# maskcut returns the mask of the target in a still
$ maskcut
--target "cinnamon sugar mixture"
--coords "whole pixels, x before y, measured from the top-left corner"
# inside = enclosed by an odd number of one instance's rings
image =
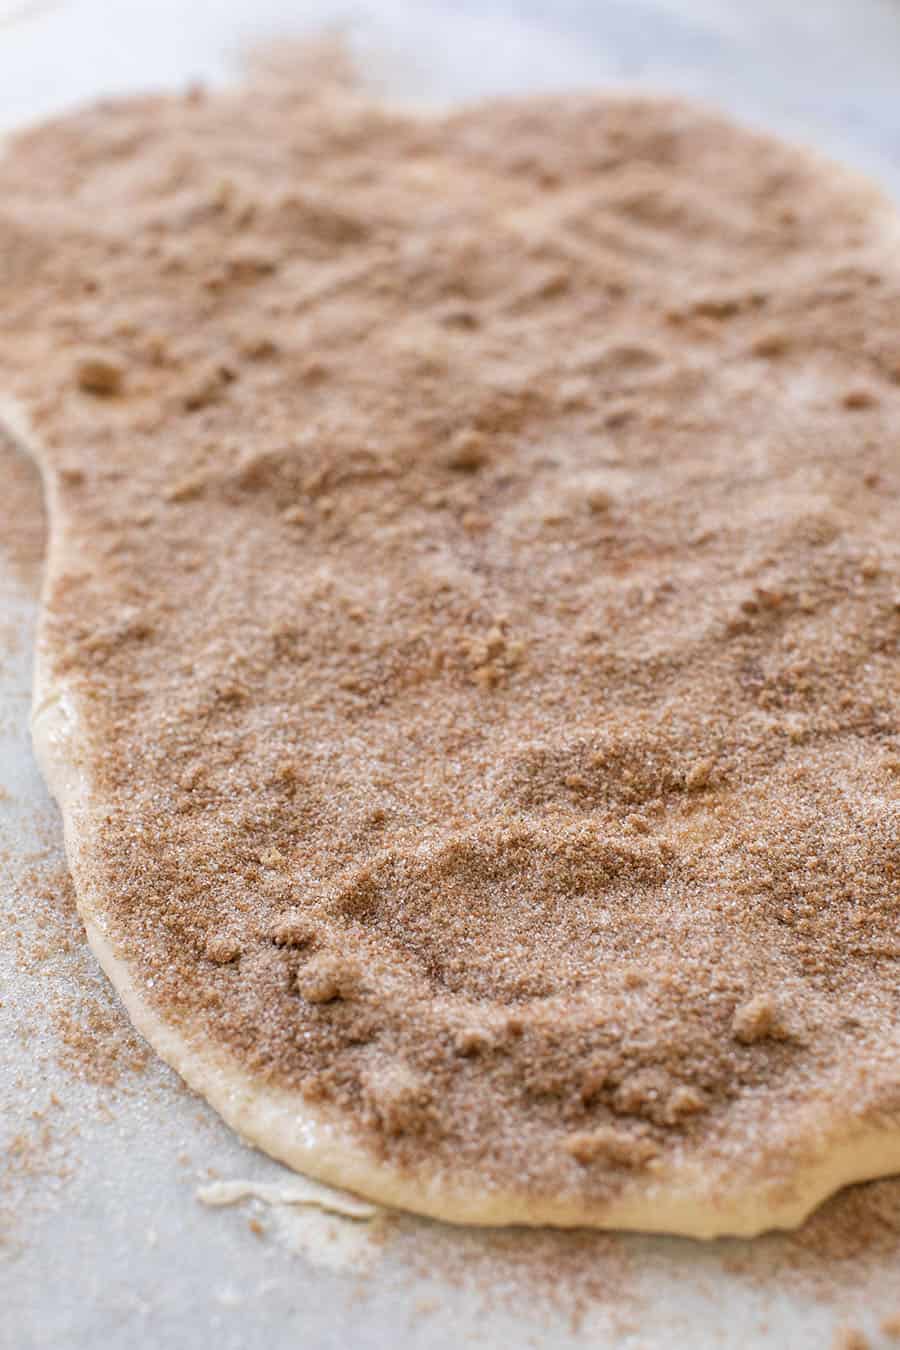
[[[678,102],[597,96],[496,103],[425,120],[374,106],[352,90],[257,86],[235,94],[106,103],[17,138],[0,169],[0,385],[30,413],[50,489],[55,552],[42,659],[77,705],[98,819],[85,865],[117,948],[159,1011],[235,1054],[250,1072],[343,1112],[375,1155],[521,1191],[601,1197],[621,1179],[696,1155],[715,1172],[790,1170],[797,1112],[868,1117],[900,1110],[900,1025],[898,637],[900,633],[900,273],[890,210],[835,170]]]
[[[45,552],[45,521],[38,475],[34,463],[15,447],[9,438],[0,433],[0,479],[3,491],[2,516],[0,523],[0,560],[11,568],[15,575],[37,590]]]

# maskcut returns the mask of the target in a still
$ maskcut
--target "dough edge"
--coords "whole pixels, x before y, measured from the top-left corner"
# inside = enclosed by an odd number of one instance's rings
[[[408,1173],[374,1157],[357,1135],[333,1113],[303,1102],[299,1095],[258,1081],[220,1048],[202,1045],[158,1014],[141,995],[127,963],[118,954],[92,911],[92,896],[79,864],[81,811],[59,784],[63,775],[51,769],[46,775],[63,813],[67,854],[75,881],[79,909],[91,949],[121,999],[134,1026],[157,1054],[247,1142],[298,1172],[387,1207],[406,1210],[451,1223],[491,1226],[597,1227],[709,1239],[721,1236],[751,1237],[772,1229],[794,1229],[831,1194],[849,1184],[900,1172],[900,1124],[875,1126],[836,1120],[814,1155],[787,1179],[780,1175],[768,1184],[758,1178],[726,1190],[717,1183],[719,1173],[690,1163],[663,1176],[630,1180],[607,1202],[601,1204],[468,1186],[441,1174]],[[45,730],[36,737],[42,766],[47,765],[47,727],[58,727],[62,713],[39,718]]]

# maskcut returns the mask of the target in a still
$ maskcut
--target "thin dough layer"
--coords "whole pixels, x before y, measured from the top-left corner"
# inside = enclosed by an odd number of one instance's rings
[[[839,1185],[900,1169],[898,586],[899,232],[892,208],[842,171],[680,102],[603,96],[495,103],[427,121],[374,106],[353,91],[255,87],[234,95],[108,104],[19,137],[0,166],[0,384],[9,396],[7,423],[39,457],[52,532],[33,722],[44,773],[62,808],[69,856],[89,940],[143,1035],[245,1137],[301,1171],[379,1201],[459,1222],[589,1224],[708,1236],[792,1225]]]

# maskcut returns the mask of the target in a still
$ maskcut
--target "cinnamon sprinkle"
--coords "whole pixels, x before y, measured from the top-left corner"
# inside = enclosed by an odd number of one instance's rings
[[[341,1110],[374,1154],[506,1188],[600,1200],[634,1172],[697,1157],[720,1178],[791,1169],[791,1122],[802,1107],[872,1119],[900,1109],[897,1055],[898,752],[898,276],[887,210],[802,155],[675,101],[585,96],[492,104],[426,120],[374,106],[353,90],[257,86],[236,94],[109,102],[17,137],[0,168],[0,385],[27,408],[57,495],[57,557],[42,634],[42,662],[78,703],[98,822],[79,883],[100,894],[111,936],[160,1012],[234,1053],[248,1072]]]

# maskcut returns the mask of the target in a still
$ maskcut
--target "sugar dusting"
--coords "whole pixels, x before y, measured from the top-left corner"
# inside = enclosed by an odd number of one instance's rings
[[[414,1271],[436,1270],[480,1286],[485,1297],[496,1297],[505,1284],[515,1297],[544,1286],[548,1298],[575,1303],[574,1291],[581,1284],[588,1308],[605,1300],[628,1302],[632,1241],[603,1235],[529,1234],[445,1234],[441,1228],[401,1219],[392,1240]],[[720,1244],[721,1268],[741,1279],[782,1287],[813,1288],[824,1298],[841,1299],[856,1282],[885,1267],[895,1268],[900,1227],[900,1182],[879,1182],[838,1196],[795,1235],[764,1239],[754,1244]],[[35,1168],[63,1184],[70,1164],[65,1157],[65,1131],[58,1135],[52,1119],[59,1107],[49,1099],[24,1135],[9,1148],[9,1175],[35,1176]],[[97,1032],[117,1046],[114,1061],[121,1050],[125,1081],[132,1072],[126,1024],[106,994],[95,1004],[113,1019],[109,1026],[85,1018],[87,1040]],[[55,885],[51,866],[50,883],[41,883],[32,872],[5,915],[11,921],[30,905],[41,884],[47,884],[45,921],[53,928],[60,895],[65,913],[65,889]],[[54,940],[28,931],[20,936],[22,969],[31,974],[71,951],[63,946],[55,952]],[[65,940],[84,953],[70,909]],[[65,1036],[52,1052],[55,1061],[66,1054]],[[672,1269],[677,1269],[679,1257],[672,1256]],[[886,1310],[885,1327],[890,1325],[890,1310]],[[56,830],[48,824],[48,838]],[[108,1062],[103,1050],[99,1062]]]
[[[19,138],[5,163],[11,314],[0,334],[2,379],[30,415],[57,493],[62,544],[44,623],[43,677],[74,700],[92,784],[78,878],[157,1013],[228,1049],[253,1074],[345,1119],[375,1167],[442,1175],[587,1217],[696,1163],[705,1215],[720,1212],[724,1189],[771,1190],[804,1159],[794,1120],[874,1122],[896,1109],[896,1058],[882,1031],[898,1017],[892,876],[896,876],[898,552],[888,508],[899,488],[888,445],[900,394],[891,319],[898,298],[887,208],[800,154],[675,101],[578,97],[514,101],[423,119],[382,107],[332,80],[96,108]],[[45,182],[61,183],[58,210],[45,211]]]

